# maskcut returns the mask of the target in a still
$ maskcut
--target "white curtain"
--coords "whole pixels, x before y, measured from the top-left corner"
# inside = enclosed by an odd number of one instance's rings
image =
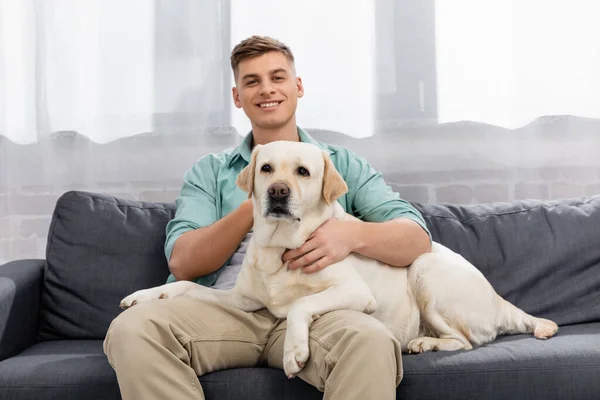
[[[231,34],[232,45],[254,34],[266,35],[278,38],[290,46],[295,55],[297,72],[302,77],[306,92],[297,113],[298,120],[308,127],[337,131],[353,137],[372,136],[374,127],[376,91],[375,84],[375,3],[370,0],[332,0],[326,1],[312,0],[288,2],[277,0],[255,0],[250,2],[232,1]],[[241,110],[235,110],[232,123],[241,132],[248,132],[251,126]]]
[[[83,0],[0,0],[0,133],[18,144],[34,143],[42,136],[55,132],[75,131],[100,144],[124,137],[165,129],[171,132],[224,124],[228,120],[224,99],[228,91],[222,86],[228,73],[223,64],[227,24],[220,13],[223,2],[215,1]]]
[[[243,112],[232,106],[229,56],[233,45],[252,34],[271,35],[290,45],[296,57],[298,74],[302,77],[307,94],[299,101],[298,123],[319,139],[346,146],[368,159],[407,200],[425,202],[452,202],[467,203],[584,196],[600,193],[600,63],[600,3],[596,0],[289,0],[0,0],[0,262],[23,257],[42,257],[54,202],[63,192],[73,189],[96,191],[129,198],[156,201],[173,201],[179,190],[183,173],[201,156],[237,145],[250,128]]]
[[[273,35],[288,43],[296,53],[298,70],[309,89],[297,114],[306,126],[337,131],[355,137],[371,136],[379,126],[375,110],[379,93],[397,92],[395,63],[402,62],[419,69],[420,65],[409,58],[399,60],[394,54],[394,40],[401,40],[402,27],[394,26],[394,7],[410,6],[410,2],[351,0],[284,2],[273,0],[225,1],[71,0],[2,0],[0,12],[0,133],[18,144],[35,143],[41,135],[59,131],[75,131],[99,143],[162,129],[197,129],[213,125],[232,125],[245,135],[250,125],[240,109],[229,112],[231,74],[226,68],[229,48],[251,34]],[[600,26],[597,22],[600,6],[596,0],[561,1],[557,0],[438,0],[433,4],[434,20],[429,29],[435,32],[435,81],[419,80],[413,94],[422,110],[430,100],[437,103],[437,122],[474,121],[515,129],[543,115],[573,115],[600,119]],[[434,99],[425,94],[428,85],[433,85]],[[384,11],[377,22],[377,8]]]
[[[482,122],[514,129],[529,123],[541,115],[574,115],[591,118],[600,118],[600,25],[597,20],[600,15],[600,3],[596,0],[505,0],[501,1],[487,0],[437,0],[435,14],[439,123],[466,120]]]

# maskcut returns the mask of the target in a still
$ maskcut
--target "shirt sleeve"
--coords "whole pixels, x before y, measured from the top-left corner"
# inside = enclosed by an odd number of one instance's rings
[[[348,198],[353,215],[362,220],[369,222],[382,222],[398,218],[407,218],[416,222],[425,230],[431,239],[431,235],[420,212],[407,201],[403,199],[385,182],[381,173],[377,171],[363,158],[358,156],[347,149],[347,166],[345,179],[349,189]]]
[[[208,155],[199,160],[192,168],[185,173],[182,187],[180,195],[176,200],[176,206],[177,208],[175,216],[167,225],[166,230],[165,253],[168,262],[170,259],[175,242],[179,236],[186,232],[211,225],[218,220],[218,213],[216,201],[216,195],[217,189],[215,172],[217,159],[214,156]]]

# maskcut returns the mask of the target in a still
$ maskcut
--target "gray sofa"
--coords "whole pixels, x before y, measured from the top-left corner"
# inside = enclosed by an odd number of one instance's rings
[[[600,196],[590,198],[553,201],[521,201],[463,206],[414,204],[423,214],[435,240],[461,253],[482,271],[500,294],[528,312],[555,320],[561,327],[557,336],[549,341],[539,341],[528,335],[505,337],[475,350],[403,356],[404,378],[398,389],[398,399],[600,399]],[[175,205],[131,201],[93,193],[67,192],[58,200],[50,227],[45,260],[19,260],[0,266],[0,399],[102,399],[111,400],[120,398],[116,377],[102,350],[102,341],[111,320],[119,314],[118,300],[135,290],[164,283],[168,270],[163,251],[166,224],[174,215]],[[299,379],[287,380],[282,371],[263,367],[218,371],[200,378],[208,399],[228,400],[239,399],[321,399],[322,394]]]

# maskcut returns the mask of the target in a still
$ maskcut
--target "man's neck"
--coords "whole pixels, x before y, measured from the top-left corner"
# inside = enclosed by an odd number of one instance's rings
[[[275,141],[300,141],[295,119],[293,117],[287,124],[281,127],[271,129],[258,127],[253,125],[252,129],[253,137],[253,146],[257,144],[263,145]]]

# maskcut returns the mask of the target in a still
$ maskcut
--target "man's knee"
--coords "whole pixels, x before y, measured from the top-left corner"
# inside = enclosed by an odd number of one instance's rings
[[[358,341],[364,341],[368,343],[374,342],[378,339],[391,341],[395,339],[392,333],[385,326],[382,322],[362,312],[347,310],[338,310],[325,314],[314,323],[312,327],[314,333],[324,336],[323,339],[328,342],[336,342],[341,339],[340,335],[354,338]]]
[[[393,335],[390,330],[386,328],[384,324],[372,317],[363,313],[353,313],[347,319],[344,335],[351,339],[352,346],[357,353],[377,354],[381,352],[387,354],[395,352],[395,348],[400,345]]]
[[[148,340],[156,330],[147,328],[154,323],[155,314],[152,312],[151,303],[142,303],[127,310],[116,317],[111,323],[108,329],[103,345],[104,352],[107,356],[111,365],[115,366],[117,359],[127,359],[127,352],[133,352],[137,353],[137,357],[143,356],[139,347],[147,344]]]
[[[402,363],[401,344],[384,324],[367,314],[353,311],[336,311],[337,315],[331,315],[333,326],[326,339],[332,346],[329,356],[330,361],[337,361],[341,358],[345,358],[342,354],[346,354],[356,360],[360,360],[360,364],[366,369],[377,371],[378,369],[395,370],[398,385],[402,377]]]

